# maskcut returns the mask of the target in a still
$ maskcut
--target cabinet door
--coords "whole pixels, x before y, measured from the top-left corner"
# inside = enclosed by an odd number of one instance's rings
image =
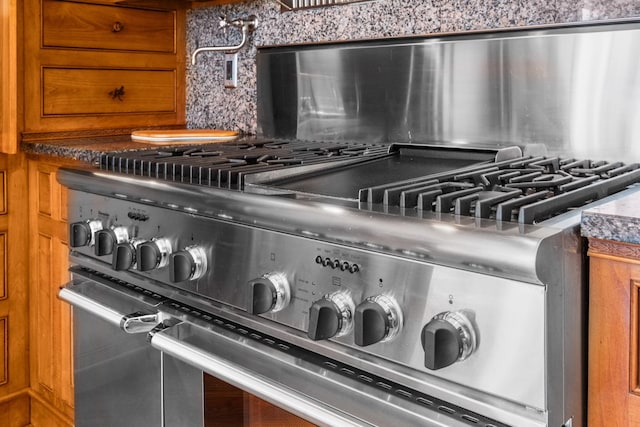
[[[25,390],[28,385],[28,315],[27,298],[28,250],[26,212],[26,167],[23,155],[0,155],[0,426],[15,427],[27,425],[29,420],[29,397]]]
[[[34,421],[33,425],[66,425],[64,424],[52,424],[53,420],[66,420],[68,424],[72,424],[74,394],[73,377],[72,336],[72,315],[70,307],[57,298],[59,287],[69,281],[68,264],[68,231],[66,215],[66,190],[57,182],[55,174],[59,165],[52,162],[29,160],[29,170],[30,240],[30,259],[31,373],[32,386],[39,399],[45,402],[56,412],[55,417],[43,406],[32,412],[32,416],[40,419]]]
[[[589,333],[588,420],[590,426],[640,426],[640,378],[639,374],[640,352],[639,328],[640,318],[640,246],[634,245],[613,244],[612,242],[592,240],[590,245]]]
[[[185,110],[186,11],[182,9],[161,10],[151,7],[135,7],[128,5],[52,0],[24,0],[24,27],[32,30],[25,32],[24,49],[31,54],[24,64],[25,81],[24,128],[22,135],[24,142],[42,139],[42,134],[59,132],[91,136],[108,134],[112,131],[142,127],[185,125]]]

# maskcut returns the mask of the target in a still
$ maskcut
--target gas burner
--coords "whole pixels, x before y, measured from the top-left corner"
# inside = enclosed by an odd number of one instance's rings
[[[537,223],[620,191],[628,186],[640,181],[640,164],[626,165],[620,162],[596,162],[588,160],[564,159],[557,157],[524,157],[492,164],[485,164],[441,176],[426,176],[408,180],[392,182],[361,190],[360,201],[369,205],[381,203],[385,206],[397,206],[405,209],[412,208],[422,213],[427,212],[444,213],[528,224]]]

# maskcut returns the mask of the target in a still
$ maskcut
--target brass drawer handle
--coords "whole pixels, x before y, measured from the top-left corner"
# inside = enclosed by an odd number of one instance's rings
[[[118,21],[117,21],[113,24],[112,28],[112,32],[115,33],[117,33],[123,31],[125,27],[123,26],[125,25]]]
[[[123,98],[125,94],[124,85],[120,87],[115,89],[109,92],[109,96],[110,95],[112,100],[115,100],[124,101]]]

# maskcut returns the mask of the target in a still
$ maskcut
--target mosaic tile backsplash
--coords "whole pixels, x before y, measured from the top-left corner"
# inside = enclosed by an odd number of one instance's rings
[[[220,53],[203,53],[198,56],[196,65],[187,65],[187,125],[191,128],[210,128],[239,130],[246,134],[258,134],[256,111],[256,59],[257,46],[266,46],[402,36],[457,32],[472,30],[506,28],[636,17],[640,17],[640,1],[636,0],[427,0],[375,0],[361,3],[281,13],[279,4],[274,0],[255,0],[228,5],[191,9],[188,14],[187,50],[189,54],[199,47],[237,44],[240,40],[240,32],[236,29],[221,30],[218,25],[221,14],[233,18],[252,14],[258,16],[259,24],[246,46],[239,52],[237,88],[225,88],[223,71],[224,55]]]

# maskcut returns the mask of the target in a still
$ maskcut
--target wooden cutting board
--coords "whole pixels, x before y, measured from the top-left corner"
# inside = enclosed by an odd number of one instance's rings
[[[143,143],[159,145],[189,144],[221,142],[235,140],[239,134],[237,131],[233,131],[210,129],[173,129],[171,130],[147,130],[133,131],[131,135],[132,141]]]

